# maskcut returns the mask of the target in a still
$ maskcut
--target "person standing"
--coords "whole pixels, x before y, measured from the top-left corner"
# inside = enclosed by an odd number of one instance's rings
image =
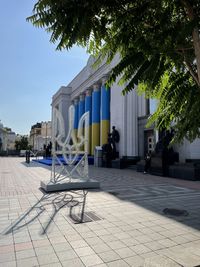
[[[115,160],[116,156],[116,151],[117,153],[116,148],[116,143],[118,143],[120,139],[119,133],[116,129],[114,125],[112,128],[112,135],[111,133],[112,139],[113,153],[113,157]]]
[[[145,160],[144,173],[145,174],[150,170],[151,162],[151,155],[149,151],[145,156]]]

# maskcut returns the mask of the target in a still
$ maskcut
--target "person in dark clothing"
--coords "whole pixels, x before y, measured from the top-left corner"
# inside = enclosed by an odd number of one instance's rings
[[[52,144],[51,140],[50,142],[47,146],[45,145],[44,144],[45,150],[45,154],[46,158],[49,157],[51,157]]]
[[[119,133],[115,128],[115,126],[112,127],[112,132],[111,136],[112,140],[113,153],[113,157],[115,160],[116,156],[116,151],[117,153],[116,148],[116,143],[118,143],[120,138]]]
[[[2,149],[2,143],[3,145],[2,141],[1,136],[0,139],[0,152]]]
[[[30,150],[28,148],[25,153],[26,159],[26,163],[30,163]]]
[[[103,153],[103,158],[105,163],[105,167],[110,168],[112,164],[111,164],[113,157],[113,149],[112,138],[112,134],[109,133],[108,136],[108,143],[103,145],[102,147]]]
[[[113,158],[113,145],[112,134],[109,133],[108,136],[108,143],[106,157],[106,167],[111,167],[111,162]]]
[[[149,171],[151,164],[151,155],[149,151],[145,156],[145,160],[144,173],[145,174]]]
[[[49,149],[51,152],[52,148],[52,142],[50,140],[49,145]]]

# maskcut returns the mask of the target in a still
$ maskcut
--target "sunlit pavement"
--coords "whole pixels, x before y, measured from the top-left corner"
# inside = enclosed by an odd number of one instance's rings
[[[0,158],[0,266],[22,266],[26,267],[33,266],[96,266],[100,267],[107,266],[121,267],[126,266],[200,266],[200,182],[186,181],[142,174],[130,169],[122,170],[90,167],[90,177],[101,181],[101,190],[90,190],[86,197],[85,214],[90,216],[91,222],[75,224],[69,215],[71,207],[73,216],[81,212],[83,199],[81,191],[73,192],[69,191],[51,194],[44,194],[39,188],[41,180],[48,180],[50,176],[50,168],[40,164],[34,163],[26,164],[24,158],[16,158]],[[188,211],[185,216],[179,216],[165,215],[162,211],[166,208],[170,208]]]

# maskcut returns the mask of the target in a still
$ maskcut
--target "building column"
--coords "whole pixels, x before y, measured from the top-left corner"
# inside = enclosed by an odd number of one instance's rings
[[[74,107],[75,111],[74,118],[74,131],[76,137],[77,135],[78,128],[79,118],[79,102],[78,98],[75,98],[73,102],[74,102]]]
[[[100,94],[100,86],[97,84],[96,83],[93,87],[92,100],[92,139],[91,150],[91,154],[94,155],[94,150],[95,146],[99,146],[100,144],[100,99],[101,101]]]
[[[85,112],[85,96],[82,92],[79,97],[79,117],[78,115],[79,119],[78,122],[79,122],[82,116]],[[81,128],[81,131],[84,136],[84,128]],[[80,150],[83,150],[84,148],[84,146],[82,146],[81,145]]]
[[[107,78],[108,77],[104,77],[103,79],[102,77],[101,95],[101,118],[100,135],[100,142],[101,146],[104,144],[108,143],[108,133],[110,133],[110,88],[106,87],[105,85]]]
[[[85,112],[89,111],[89,127],[88,131],[89,135],[88,140],[88,146],[87,150],[90,155],[92,151],[91,150],[91,138],[92,128],[91,130],[92,126],[92,94],[91,89],[87,89],[86,91],[85,106]]]
[[[79,121],[81,117],[85,112],[85,98],[84,94],[80,94],[79,107]]]

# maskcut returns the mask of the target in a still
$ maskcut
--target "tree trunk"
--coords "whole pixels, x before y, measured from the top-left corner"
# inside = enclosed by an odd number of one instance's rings
[[[200,86],[200,44],[199,29],[196,27],[195,27],[192,32],[193,43],[194,49],[194,53],[196,58],[196,62],[197,68],[196,73],[198,81],[198,86]],[[186,13],[190,21],[194,21],[196,16],[194,9],[190,2],[187,0],[181,0],[182,3],[184,8],[185,8]]]
[[[193,40],[194,50],[196,58],[197,70],[198,81],[199,83],[198,85],[200,86],[200,45],[199,30],[196,28],[195,27],[192,34]]]

